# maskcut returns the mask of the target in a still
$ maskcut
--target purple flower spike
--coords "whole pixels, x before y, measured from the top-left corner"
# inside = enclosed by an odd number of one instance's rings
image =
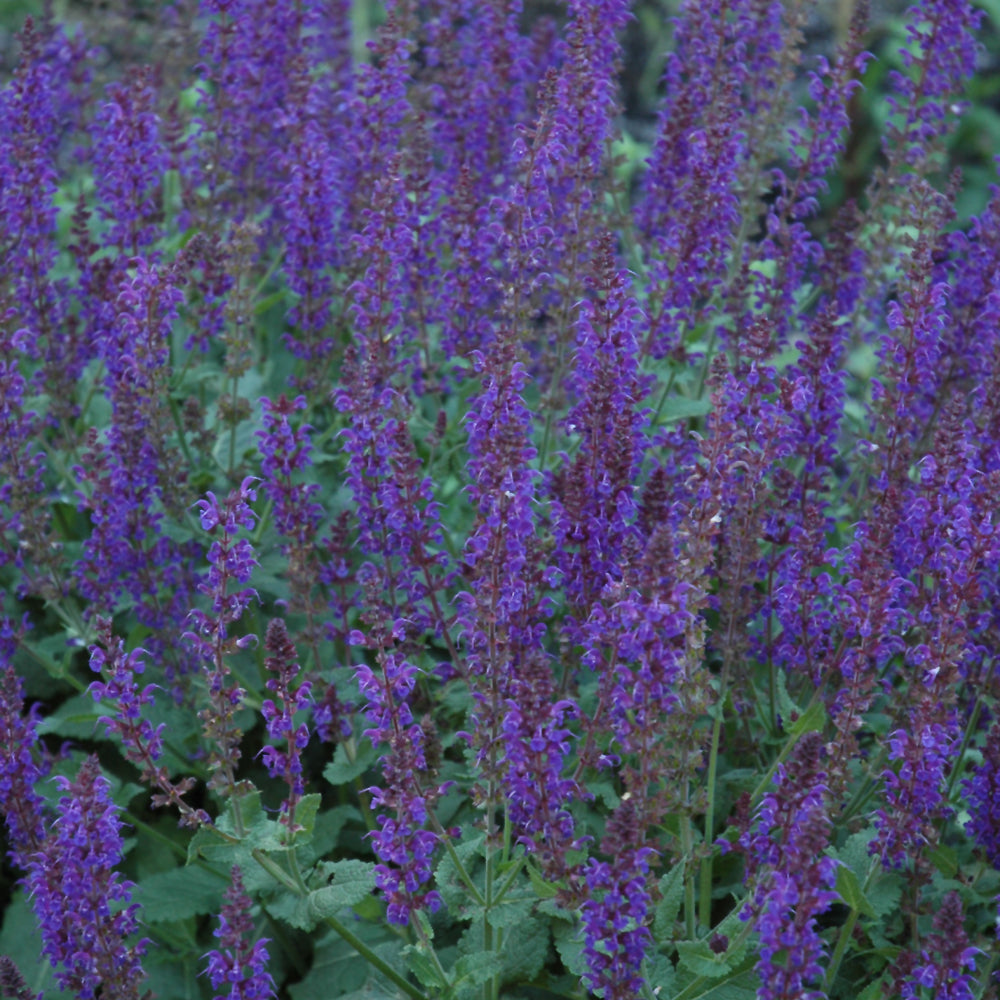
[[[301,753],[309,742],[309,731],[305,723],[295,724],[295,714],[309,709],[311,685],[307,680],[292,689],[300,670],[294,643],[290,639],[284,621],[272,618],[267,628],[265,647],[271,655],[265,659],[265,666],[272,675],[265,684],[274,697],[263,700],[262,711],[269,738],[279,745],[266,745],[262,751],[263,760],[270,776],[283,779],[288,787],[289,795],[282,805],[282,818],[291,834],[302,828],[295,824],[295,807],[305,791],[302,773]]]
[[[44,951],[55,969],[59,985],[84,1000],[91,1000],[98,995],[129,1000],[139,999],[144,974],[140,960],[146,945],[145,940],[130,946],[125,943],[138,929],[137,905],[129,905],[132,884],[121,880],[115,869],[122,857],[122,840],[117,810],[110,797],[109,782],[102,776],[96,757],[88,757],[73,782],[61,777],[55,779],[65,794],[59,801],[59,818],[39,852],[31,857],[26,881],[42,935]]]
[[[251,913],[252,902],[245,892],[239,867],[234,867],[231,874],[232,884],[225,894],[225,900],[214,936],[219,939],[221,948],[208,953],[207,972],[213,989],[226,989],[215,996],[213,1000],[269,1000],[275,995],[273,979],[267,971],[268,960],[267,939],[259,939],[250,944],[255,931]]]

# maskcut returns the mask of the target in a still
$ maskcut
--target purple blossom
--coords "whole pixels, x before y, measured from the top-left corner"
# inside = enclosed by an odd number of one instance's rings
[[[26,715],[24,709],[23,685],[10,663],[11,649],[3,648],[3,672],[0,676],[0,810],[6,822],[12,859],[20,868],[26,868],[29,860],[42,844],[46,835],[46,815],[44,801],[35,790],[37,783],[48,774],[47,760],[40,754],[37,731],[39,709],[35,704]],[[9,621],[4,619],[5,628],[9,627]]]
[[[213,990],[225,990],[215,995],[214,1000],[268,1000],[275,996],[273,980],[267,970],[268,959],[267,939],[262,938],[252,941],[256,930],[251,916],[252,903],[244,889],[241,872],[237,866],[231,871],[231,884],[225,894],[225,899],[214,936],[219,940],[220,948],[208,953],[206,970]]]
[[[653,291],[643,352],[660,358],[680,349],[682,334],[698,322],[703,303],[721,284],[741,219],[739,179],[745,152],[747,123],[742,120],[742,91],[754,68],[744,53],[752,2],[744,0],[734,4],[716,0],[706,4],[700,0],[683,4],[675,29],[675,49],[668,57],[664,73],[666,92],[637,219],[650,259],[648,278]],[[738,14],[728,16],[734,6]]]
[[[995,867],[1000,867],[1000,722],[995,722],[988,732],[983,753],[983,761],[975,769],[971,778],[962,783],[970,815],[965,828],[984,852],[989,863]]]
[[[29,356],[40,357],[65,320],[63,300],[49,275],[57,258],[55,197],[57,186],[56,158],[62,123],[59,119],[60,81],[32,19],[28,18],[20,37],[21,59],[12,81],[0,94],[0,172],[5,180],[0,187],[0,247],[14,266],[10,271],[15,306],[5,323],[11,323]]]
[[[257,597],[255,589],[239,586],[248,583],[257,564],[252,545],[239,532],[255,528],[256,518],[249,504],[256,499],[255,477],[248,477],[221,502],[210,492],[197,503],[202,530],[217,535],[208,552],[209,571],[197,589],[211,600],[211,611],[194,608],[189,616],[195,630],[185,632],[183,638],[203,662],[203,671],[208,687],[209,705],[199,712],[210,747],[210,766],[215,773],[209,784],[212,788],[230,791],[235,784],[235,770],[240,757],[241,733],[233,720],[242,703],[244,692],[233,680],[226,659],[229,654],[254,642],[257,636],[249,634],[239,637],[232,635],[232,627]]]
[[[746,860],[745,880],[754,885],[753,893],[741,916],[753,920],[760,938],[760,957],[756,966],[762,984],[758,991],[758,1000],[796,1000],[822,997],[823,993],[809,988],[822,974],[820,962],[826,951],[815,920],[839,898],[834,890],[838,861],[823,854],[829,842],[832,823],[828,815],[826,775],[821,768],[823,747],[821,734],[813,732],[801,738],[788,765],[778,767],[774,780],[775,789],[767,793],[761,803],[753,829],[748,829],[740,836],[739,847]]]
[[[621,565],[640,544],[634,522],[636,513],[635,484],[643,449],[643,418],[636,409],[643,392],[638,370],[636,334],[638,317],[635,303],[627,296],[624,276],[616,270],[612,239],[607,233],[598,244],[599,276],[596,281],[600,304],[584,301],[576,325],[576,368],[570,381],[577,400],[564,421],[565,429],[580,445],[572,462],[565,456],[563,467],[553,476],[553,531],[557,544],[557,558],[570,611],[566,624],[569,637],[579,642],[580,627],[607,581],[621,576]]]
[[[339,227],[344,211],[344,171],[338,160],[338,152],[319,118],[324,102],[332,102],[332,96],[314,83],[310,87],[301,107],[290,112],[287,124],[287,180],[281,195],[283,230],[286,248],[283,266],[291,289],[299,297],[288,317],[297,330],[286,335],[286,342],[296,356],[319,361],[329,356],[333,348],[330,332],[333,280],[330,271],[339,263]]]
[[[149,254],[162,232],[162,178],[170,163],[161,136],[161,123],[156,111],[156,93],[153,87],[150,70],[131,71],[125,82],[109,84],[106,101],[98,113],[94,146],[94,166],[100,217],[109,227],[102,241],[106,247],[114,248],[127,259]]]
[[[33,995],[23,976],[13,961],[8,956],[0,956],[0,996],[17,1000],[43,1000],[43,994]]]
[[[909,9],[906,23],[907,47],[900,50],[904,69],[889,71],[894,94],[888,99],[892,114],[885,130],[883,148],[891,163],[901,161],[910,170],[922,173],[928,159],[938,151],[951,123],[958,119],[952,103],[964,88],[965,82],[975,69],[977,50],[974,34],[983,15],[965,0],[923,0]]]
[[[282,779],[288,787],[288,796],[282,804],[282,819],[292,834],[301,829],[295,822],[295,808],[305,791],[301,755],[309,740],[309,730],[305,723],[295,724],[295,714],[307,710],[311,704],[311,682],[304,681],[293,687],[299,673],[295,644],[290,640],[284,621],[273,618],[268,625],[264,646],[271,655],[265,659],[265,667],[271,674],[265,685],[274,697],[263,700],[261,711],[266,724],[268,736],[275,743],[264,745],[261,755],[270,776]]]
[[[166,402],[170,334],[182,296],[174,269],[154,266],[141,258],[134,259],[132,275],[122,277],[114,307],[114,321],[101,338],[100,355],[105,367],[106,393],[112,407],[111,421],[103,440],[91,434],[85,463],[74,470],[89,490],[79,494],[81,508],[89,513],[93,529],[75,573],[82,592],[103,613],[113,613],[124,593],[136,607],[141,623],[159,631],[179,624],[187,612],[192,576],[190,551],[185,551],[163,534],[164,513],[179,510],[179,494],[186,478],[178,454],[170,442],[174,424]],[[182,673],[188,666],[177,662]]]
[[[323,513],[323,507],[311,499],[320,490],[316,484],[304,485],[293,481],[293,473],[311,466],[310,426],[306,424],[293,428],[291,419],[294,412],[306,409],[308,400],[301,395],[292,400],[283,394],[276,400],[260,399],[264,430],[257,433],[261,455],[261,470],[264,476],[263,491],[274,506],[273,514],[278,531],[294,545],[302,545],[310,541],[315,534]]]
[[[647,884],[651,859],[657,854],[651,847],[642,845],[641,825],[634,802],[627,797],[619,804],[609,820],[602,848],[614,860],[605,863],[591,857],[584,872],[588,896],[581,909],[584,939],[584,954],[588,969],[584,979],[591,990],[602,990],[606,1000],[630,1000],[639,994],[645,984],[640,969],[653,943],[649,927],[652,906]]]
[[[974,975],[977,954],[981,954],[980,949],[970,946],[968,936],[963,925],[963,910],[959,893],[952,891],[947,894],[934,916],[933,925],[934,932],[928,935],[921,948],[919,957],[914,961],[900,992],[903,1000],[920,1000],[924,997],[932,997],[936,1000],[972,1000],[977,994],[974,989],[977,983]]]
[[[108,780],[101,775],[96,757],[86,758],[74,781],[59,776],[55,780],[64,793],[58,804],[58,819],[37,852],[28,861],[27,885],[42,936],[44,952],[53,966],[60,986],[85,1000],[101,995],[138,1000],[144,975],[140,960],[147,943],[126,944],[138,929],[137,904],[130,905],[132,884],[121,879],[115,869],[122,857],[122,840],[116,806],[111,800]]]
[[[154,727],[144,714],[145,707],[154,704],[156,684],[140,687],[138,679],[145,671],[145,650],[137,648],[126,653],[124,643],[114,636],[110,620],[98,617],[95,622],[100,641],[89,647],[91,670],[102,675],[102,680],[92,682],[89,690],[96,701],[108,701],[114,706],[114,715],[102,717],[100,721],[108,733],[116,736],[121,740],[127,759],[139,768],[142,779],[161,790],[152,799],[154,806],[175,805],[181,813],[181,825],[195,827],[211,822],[205,810],[191,808],[182,798],[195,784],[194,778],[188,776],[174,783],[162,761],[163,749],[162,734],[165,724]]]
[[[201,13],[206,16],[207,28],[201,50],[204,62],[199,68],[204,80],[215,88],[202,91],[201,144],[207,155],[206,177],[210,192],[209,205],[224,214],[228,205],[241,222],[261,207],[266,207],[282,185],[282,171],[287,159],[271,155],[272,150],[286,147],[282,133],[294,95],[302,93],[301,78],[316,36],[304,34],[308,23],[312,22],[318,3],[274,4],[264,0],[201,0]]]
[[[428,733],[414,718],[410,705],[417,678],[417,669],[391,647],[406,635],[406,622],[396,621],[390,627],[388,622],[375,622],[368,640],[359,632],[352,637],[355,644],[367,644],[374,648],[378,663],[377,671],[364,664],[357,667],[354,674],[366,703],[365,713],[370,725],[364,732],[375,747],[389,747],[382,759],[382,786],[369,789],[377,812],[378,829],[371,834],[372,846],[379,862],[376,866],[376,884],[387,901],[387,917],[391,923],[406,925],[413,910],[425,907],[433,912],[443,904],[438,891],[424,888],[433,879],[432,858],[438,843],[438,834],[428,829],[429,811],[444,789],[435,783],[434,765],[430,757]]]

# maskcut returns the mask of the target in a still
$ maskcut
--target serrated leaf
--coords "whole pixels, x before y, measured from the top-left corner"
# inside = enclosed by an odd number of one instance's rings
[[[63,993],[55,983],[53,970],[47,958],[43,957],[41,938],[36,926],[35,917],[22,889],[18,889],[12,901],[4,910],[2,930],[0,934],[0,955],[10,956],[27,983],[33,997],[43,992],[47,1000],[69,1000],[72,994]]]
[[[545,923],[533,917],[530,917],[505,929],[500,951],[501,965],[501,977],[504,982],[534,979],[548,960],[550,952],[550,941],[549,930]]]
[[[848,837],[843,846],[834,855],[855,874],[862,883],[867,878],[872,864],[872,857],[869,850],[869,846],[876,835],[876,831],[872,829],[860,831]]]
[[[556,926],[553,936],[555,947],[566,970],[575,976],[581,976],[586,970],[586,962],[584,956],[584,945],[576,928],[560,924]]]
[[[226,880],[198,865],[191,865],[151,875],[138,884],[132,896],[142,906],[143,918],[147,922],[180,921],[196,915],[218,913],[221,906],[223,893],[227,886]]]
[[[101,708],[90,694],[83,692],[63,702],[57,710],[39,719],[37,725],[37,730],[40,735],[53,734],[76,739],[91,739],[110,740],[105,726],[99,724],[100,718],[108,713],[105,708]]]
[[[825,704],[818,700],[812,702],[788,729],[789,735],[799,737],[809,732],[820,731],[824,728],[827,718]]]
[[[898,908],[899,902],[902,895],[903,879],[895,873],[881,872],[868,887],[867,897],[874,911],[875,917],[879,919]]]
[[[705,987],[689,985],[677,990],[675,996],[681,997],[685,1000],[756,1000],[760,979],[753,970],[743,970],[735,973],[722,982],[704,984]]]
[[[237,805],[231,801],[216,823],[216,827],[201,827],[188,844],[188,860],[190,865],[200,856],[215,867],[228,871],[236,864],[241,868],[245,887],[249,893],[274,887],[275,880],[254,857],[254,851],[284,851],[287,829],[268,817],[261,805],[259,792],[255,790],[240,797]],[[219,834],[235,837],[237,828],[236,813],[238,807],[243,836],[239,841],[229,841]]]
[[[455,981],[456,986],[460,984],[479,985],[502,973],[504,964],[501,956],[491,952],[476,952],[462,956],[455,965],[456,976]]]
[[[666,955],[656,955],[646,976],[646,981],[656,996],[670,997],[675,991],[675,986],[677,977],[675,968],[671,960]]]
[[[309,972],[298,982],[287,988],[292,1000],[329,1000],[358,989],[364,984],[368,974],[368,967],[351,947],[338,936],[331,932],[319,941],[315,948]]]
[[[665,401],[659,413],[659,419],[661,423],[673,422],[707,415],[713,409],[709,398],[701,398],[697,399],[679,396],[672,396]]]
[[[725,952],[718,954],[712,951],[707,942],[700,941],[680,941],[676,943],[680,964],[685,968],[701,977],[716,978],[724,976],[731,972],[733,967],[732,958]]]
[[[356,754],[353,760],[349,758],[344,744],[338,744],[333,760],[325,768],[323,774],[324,779],[332,785],[338,786],[352,782],[373,766],[378,757],[376,749],[368,740],[358,745]]]
[[[534,900],[511,900],[507,899],[499,905],[492,908],[486,914],[490,926],[497,930],[515,926],[531,919],[531,913]]]
[[[359,904],[374,891],[375,885],[374,863],[351,859],[328,863],[320,866],[321,874],[331,880],[331,884],[315,890],[308,895],[311,908],[319,919],[335,915],[344,908]]]
[[[875,917],[875,911],[865,895],[860,882],[853,870],[842,863],[837,869],[836,890],[845,904],[853,911],[871,917]]]
[[[660,900],[656,907],[654,919],[654,938],[657,944],[661,945],[671,940],[683,897],[685,868],[683,861],[676,865],[659,880]]]
[[[295,814],[295,824],[304,828],[295,835],[296,845],[300,842],[307,843],[312,836],[319,808],[322,801],[322,795],[318,793],[312,793],[303,796],[296,805]]]
[[[435,870],[435,880],[438,890],[449,909],[456,910],[471,903],[469,888],[461,878],[450,852],[445,852]],[[464,867],[474,885],[483,893],[484,887],[484,867],[478,860],[481,856],[485,837],[480,832],[469,839],[454,846],[453,850],[459,861]]]
[[[403,954],[408,967],[422,985],[432,990],[439,991],[447,989],[451,984],[442,974],[437,965],[423,949],[412,945],[404,947]]]
[[[948,845],[938,844],[927,849],[925,855],[931,862],[940,874],[946,878],[950,879],[955,877],[959,870],[958,856],[956,851]]]
[[[877,1000],[885,994],[883,979],[881,977],[874,982],[869,984],[858,996],[858,1000]]]
[[[296,929],[308,932],[313,930],[319,922],[319,917],[311,905],[310,896],[301,896],[289,891],[284,891],[274,900],[269,903],[268,911],[271,916],[279,919]]]
[[[545,900],[554,898],[559,894],[559,890],[557,886],[546,881],[539,872],[529,865],[527,869],[529,880],[539,899]]]

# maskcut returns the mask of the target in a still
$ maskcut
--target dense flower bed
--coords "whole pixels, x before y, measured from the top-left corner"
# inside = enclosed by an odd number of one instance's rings
[[[98,88],[89,41],[47,20],[24,25],[16,74],[0,93],[0,795],[8,855],[0,994],[15,997],[445,998],[965,998],[995,995],[1000,798],[1000,735],[994,662],[1000,650],[1000,195],[965,225],[946,151],[976,59],[979,16],[965,0],[926,0],[912,9],[888,73],[869,57],[864,3],[828,60],[801,56],[807,3],[695,0],[680,4],[653,143],[623,142],[617,83],[629,6],[621,0],[571,0],[561,21],[526,17],[520,2],[396,1],[363,55],[345,0],[204,0],[159,6],[197,61],[180,87],[162,65],[128,69]],[[883,124],[880,162],[856,201],[830,195],[863,85]]]

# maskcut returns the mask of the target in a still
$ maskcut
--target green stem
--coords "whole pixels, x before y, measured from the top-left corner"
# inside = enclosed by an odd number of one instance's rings
[[[983,705],[982,695],[977,697],[965,728],[961,745],[958,752],[953,758],[955,763],[948,781],[945,800],[950,801],[962,770],[960,766],[969,745],[977,730]],[[992,673],[993,663],[984,679],[981,690],[986,690]]]
[[[365,960],[404,992],[408,996],[416,1000],[431,1000],[427,996],[390,966],[367,945],[334,916],[325,916],[325,922],[331,928]]]
[[[691,816],[686,809],[680,820],[680,829],[682,849],[685,868],[684,874],[685,918],[685,935],[688,940],[694,939],[696,935],[696,907],[695,888],[691,863],[693,855],[693,834]],[[685,805],[689,804],[690,788],[690,782],[685,778]]]
[[[853,934],[859,915],[859,910],[852,907],[847,919],[841,928],[834,951],[829,962],[824,978],[823,993],[828,995],[833,984]]]
[[[719,701],[713,722],[707,777],[707,798],[705,820],[705,843],[710,851],[700,864],[699,909],[700,923],[707,928],[712,926],[711,921],[713,870],[713,855],[711,848],[713,837],[715,805],[715,792],[718,769],[718,762],[726,684],[726,678],[723,679]]]
[[[840,933],[824,977],[823,993],[828,995],[835,980],[848,946],[852,938],[854,929],[860,914],[859,910],[852,907],[847,919],[841,928]],[[872,863],[862,888],[862,895],[867,892],[875,875],[881,867],[876,858]]]
[[[492,904],[496,906],[500,904],[513,885],[517,877],[524,865],[525,857],[522,855],[514,865],[512,869],[496,894]]]

